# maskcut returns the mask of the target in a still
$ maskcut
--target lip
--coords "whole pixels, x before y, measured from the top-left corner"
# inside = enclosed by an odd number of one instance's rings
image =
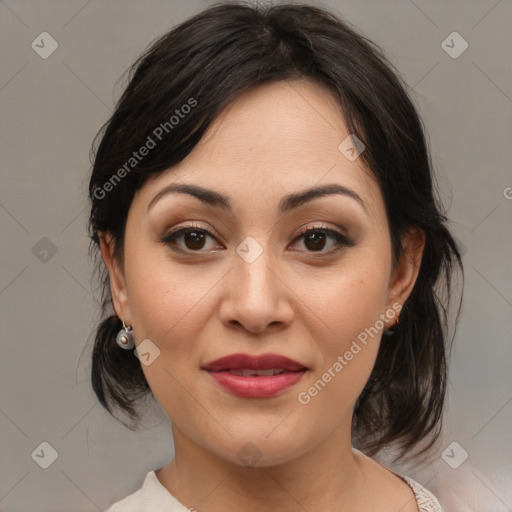
[[[225,390],[236,396],[248,398],[267,398],[279,395],[297,384],[308,370],[306,366],[299,362],[278,354],[266,354],[258,356],[253,356],[246,354],[239,353],[223,357],[205,365],[201,368],[208,372],[217,383]],[[233,375],[232,370],[258,370],[279,369],[285,372],[278,375],[248,376]]]
[[[282,355],[269,353],[257,356],[252,356],[248,354],[240,353],[235,353],[212,361],[201,367],[206,370],[215,372],[229,370],[240,370],[244,369],[261,370],[276,368],[288,371],[297,371],[307,369],[306,365]]]

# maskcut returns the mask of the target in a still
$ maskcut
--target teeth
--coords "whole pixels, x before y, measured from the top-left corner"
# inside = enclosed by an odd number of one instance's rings
[[[268,369],[262,370],[245,369],[241,370],[231,370],[228,372],[234,375],[247,377],[250,376],[267,376],[278,375],[284,373],[284,369]]]

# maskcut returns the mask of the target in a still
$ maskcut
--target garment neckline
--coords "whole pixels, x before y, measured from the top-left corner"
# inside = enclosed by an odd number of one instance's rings
[[[161,483],[156,474],[155,470],[150,470],[147,475],[144,484],[149,483],[154,487],[161,496],[168,500],[171,500],[172,505],[178,505],[189,511],[189,509],[182,503]],[[418,506],[420,502],[420,498],[418,488],[421,485],[409,477],[396,472],[384,466],[389,471],[406,483],[412,491]]]

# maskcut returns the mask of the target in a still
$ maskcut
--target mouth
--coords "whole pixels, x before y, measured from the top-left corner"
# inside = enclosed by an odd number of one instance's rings
[[[260,356],[252,356],[245,354],[235,354],[212,361],[201,368],[208,372],[222,389],[236,396],[247,398],[264,398],[273,397],[283,393],[298,383],[309,369],[301,363],[286,357],[275,354],[267,354]]]
[[[221,370],[221,371],[229,373],[232,375],[247,377],[256,376],[267,376],[280,375],[284,373],[289,373],[289,371],[282,369],[278,369],[272,368],[274,369],[255,370],[251,369],[243,369]]]

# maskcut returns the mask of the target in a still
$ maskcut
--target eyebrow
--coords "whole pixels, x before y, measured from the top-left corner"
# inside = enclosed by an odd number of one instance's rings
[[[289,212],[316,198],[322,197],[335,194],[345,196],[353,199],[367,212],[366,206],[362,198],[353,190],[344,186],[337,184],[327,184],[322,186],[308,188],[302,191],[292,193],[283,197],[280,201],[278,208],[279,214],[284,214]],[[161,199],[170,194],[188,194],[211,206],[220,208],[226,210],[232,210],[232,204],[228,196],[212,190],[197,185],[173,183],[165,187],[156,194],[149,203],[148,207],[148,211]]]

